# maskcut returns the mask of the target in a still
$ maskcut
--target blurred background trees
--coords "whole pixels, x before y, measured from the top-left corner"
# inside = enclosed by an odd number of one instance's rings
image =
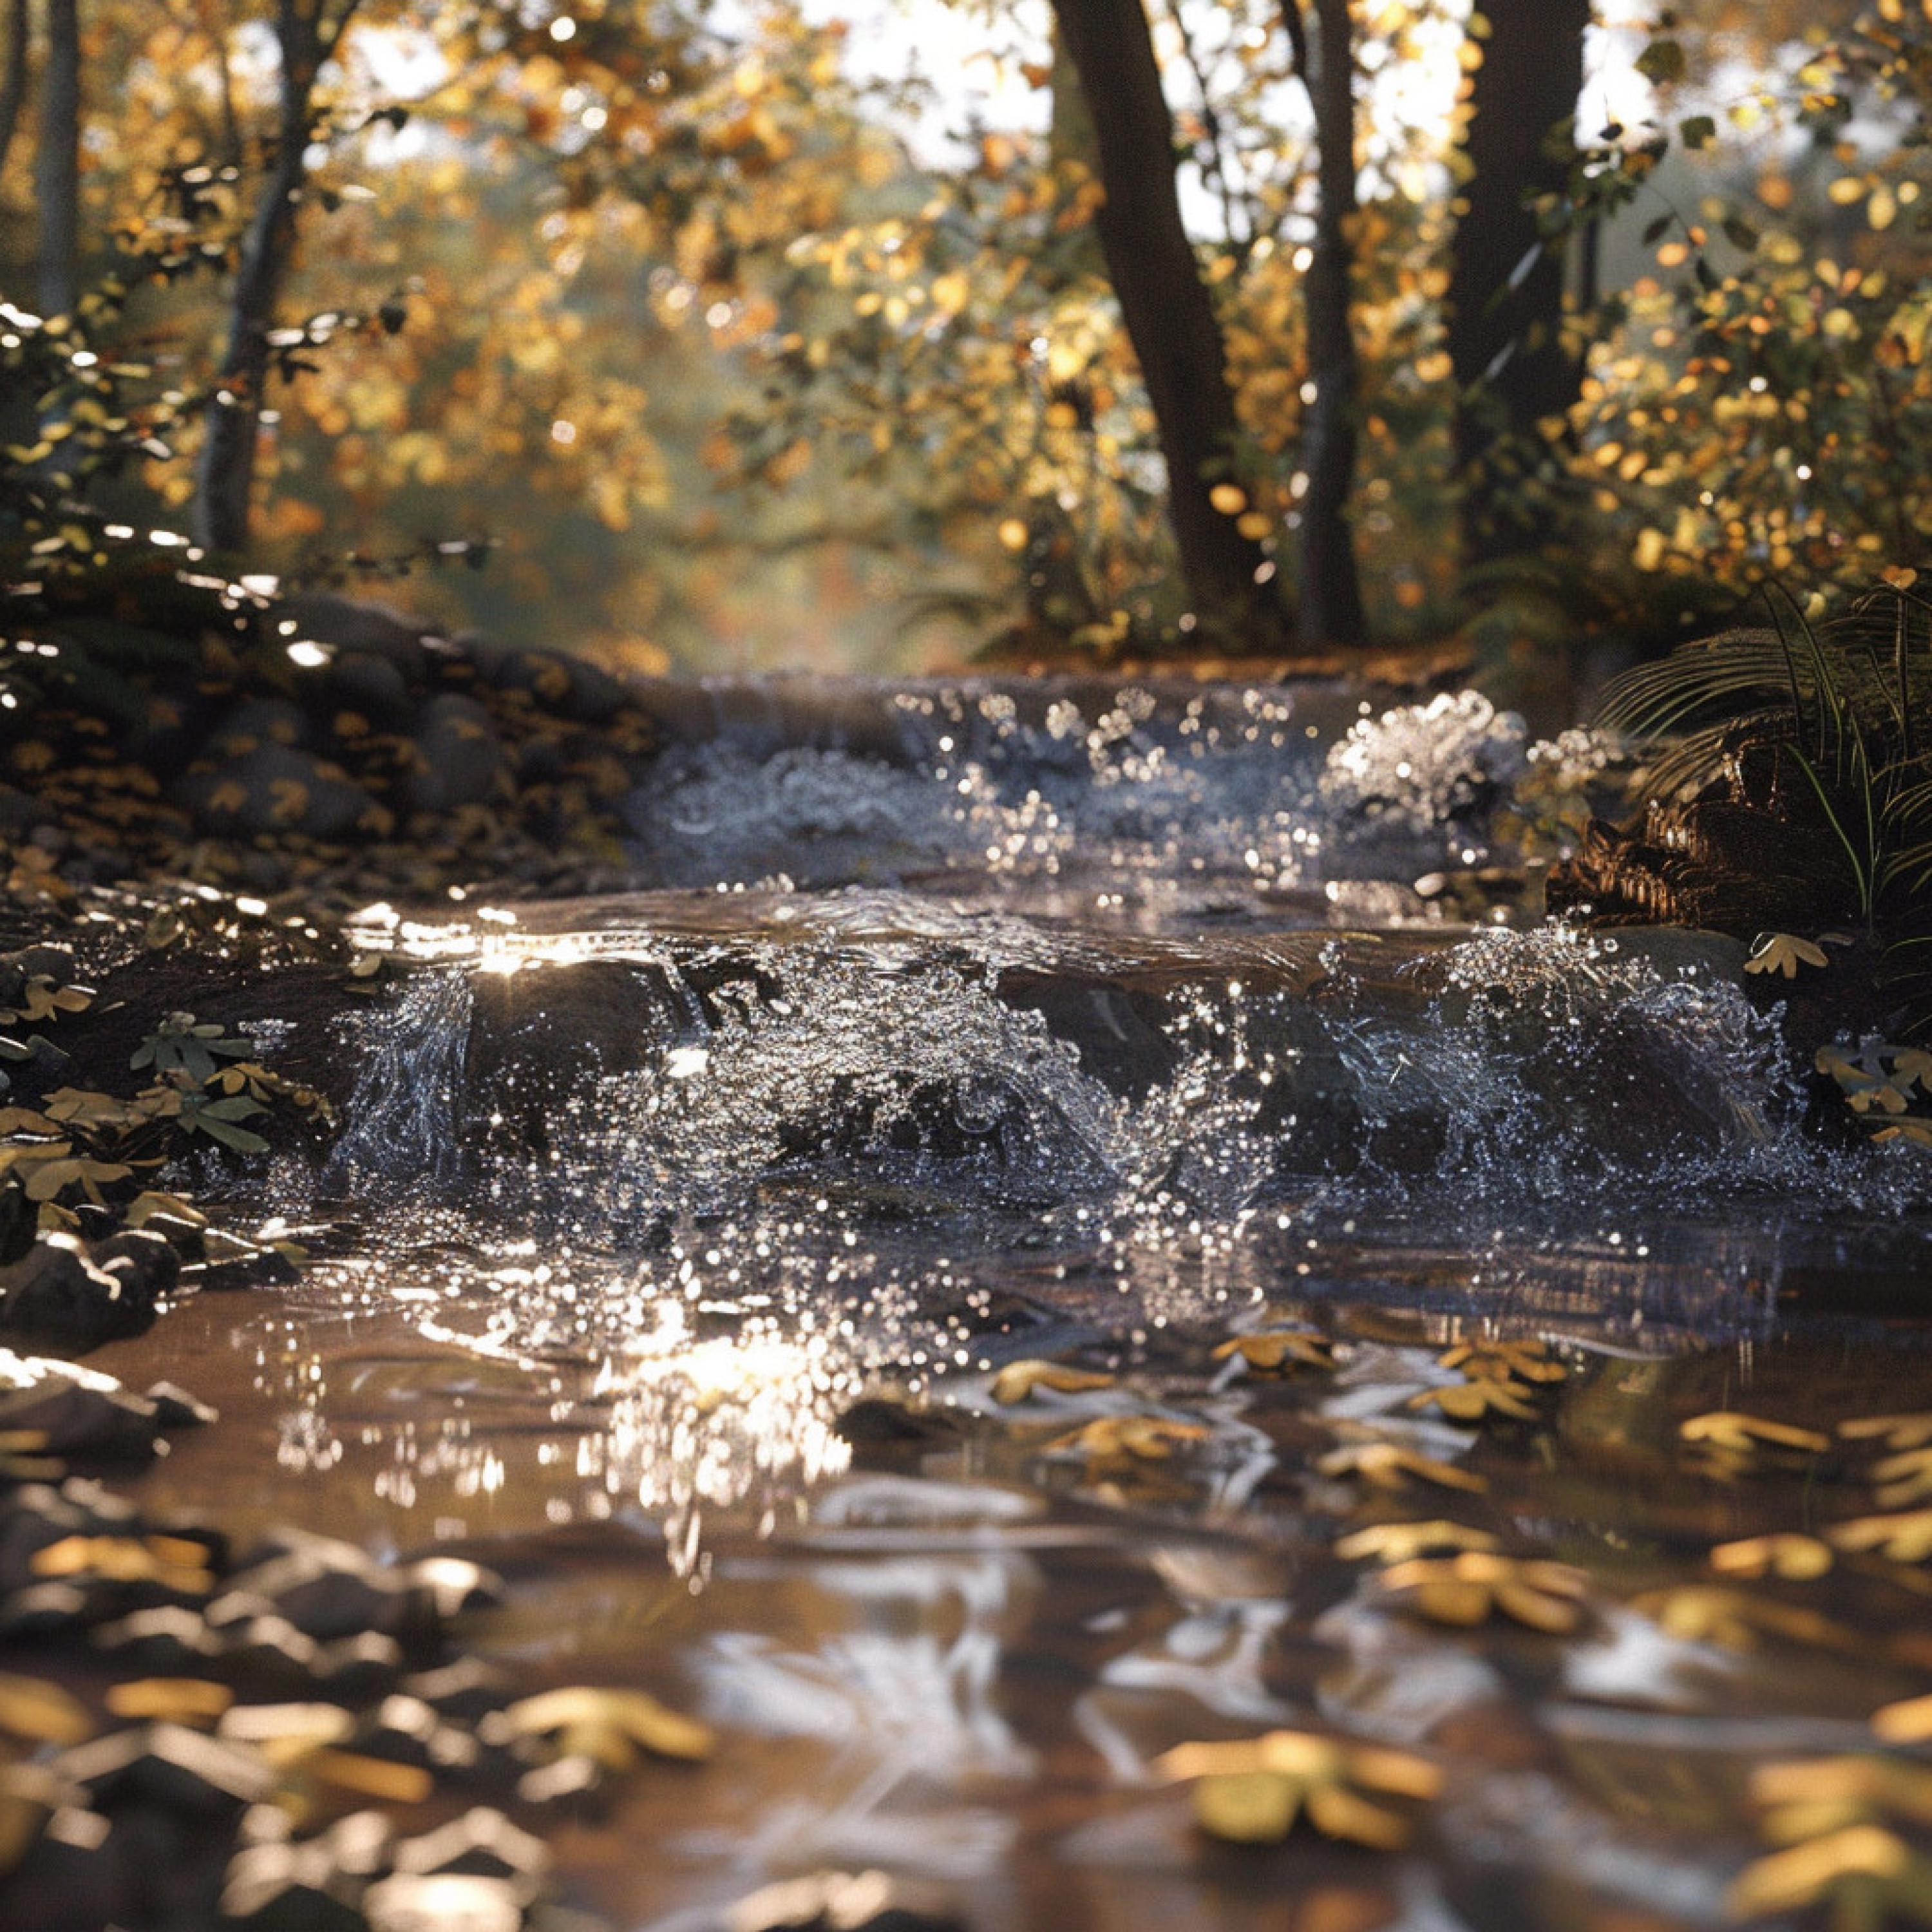
[[[488,567],[422,577],[407,595],[449,620],[575,644],[633,666],[914,668],[985,650],[1077,660],[1421,644],[1457,634],[1533,676],[1588,652],[1598,635],[1660,645],[1774,574],[1818,591],[1914,568],[1932,469],[1925,104],[1932,94],[1932,23],[1921,0],[1787,8],[1714,0],[1597,20],[1576,0],[7,0],[0,8],[0,291],[10,305],[0,418],[16,474],[0,544],[53,568],[129,530],[176,532],[247,570],[340,578],[351,554],[394,566],[446,548]]]

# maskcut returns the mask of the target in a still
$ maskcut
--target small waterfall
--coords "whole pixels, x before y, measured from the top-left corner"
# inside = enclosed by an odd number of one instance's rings
[[[345,1046],[359,1056],[357,1085],[323,1180],[327,1192],[356,1200],[386,1203],[450,1196],[464,1173],[464,1064],[475,1000],[468,972],[452,968],[416,974],[393,1005],[374,1006],[346,1022]]]

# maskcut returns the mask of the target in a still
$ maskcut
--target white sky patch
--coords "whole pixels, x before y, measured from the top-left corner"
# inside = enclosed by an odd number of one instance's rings
[[[1018,0],[996,8],[948,0],[800,0],[806,16],[817,24],[846,23],[848,70],[855,81],[890,87],[910,81],[929,90],[923,106],[907,106],[894,119],[914,158],[928,167],[957,166],[971,158],[969,130],[1034,134],[1045,131],[1051,113],[1048,94],[1024,78],[1022,64],[1046,62],[1051,53],[1050,0]],[[1378,128],[1447,128],[1459,71],[1460,19],[1444,19],[1427,39],[1421,58],[1378,62],[1374,46],[1367,49],[1363,98],[1370,166],[1376,164]],[[1654,10],[1651,0],[1606,0],[1586,43],[1587,78],[1580,107],[1580,133],[1589,138],[1610,118],[1632,127],[1658,111],[1654,92],[1634,66],[1647,38],[1642,28]],[[1207,52],[1210,88],[1240,85],[1223,0],[1182,0],[1197,51]],[[1201,104],[1192,76],[1176,55],[1178,40],[1162,8],[1154,15],[1170,106],[1181,111]],[[1190,166],[1183,170],[1184,206],[1190,226],[1204,237],[1220,234],[1225,225],[1219,200]],[[1307,107],[1298,86],[1280,89],[1282,127],[1290,140],[1310,139]],[[1447,182],[1401,175],[1397,184],[1410,196],[1444,191]]]

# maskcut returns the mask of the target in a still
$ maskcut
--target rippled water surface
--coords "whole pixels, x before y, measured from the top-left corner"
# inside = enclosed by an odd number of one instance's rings
[[[392,1550],[455,1544],[503,1569],[515,1588],[484,1642],[539,1676],[648,1684],[716,1720],[724,1742],[712,1766],[640,1779],[617,1816],[560,1847],[583,1896],[626,1925],[675,1927],[772,1879],[827,1866],[914,1874],[979,1928],[1660,1928],[1722,1923],[1725,1886],[1760,1846],[1744,1786],[1760,1760],[1864,1748],[1874,1709],[1932,1690],[1932,1571],[1879,1552],[1790,1581],[1712,1547],[1932,1506],[1932,1459],[1886,1476],[1883,1438],[1838,1432],[1846,1419],[1932,1409],[1926,1156],[1820,1136],[1772,1002],[1746,991],[1735,943],[1678,933],[1585,935],[1536,919],[1536,824],[1586,800],[1601,755],[1582,740],[1544,746],[1472,698],[1365,725],[1352,693],[1066,687],[668,693],[681,739],[632,808],[638,893],[588,904],[370,910],[363,939],[403,962],[399,989],[340,1024],[358,1084],[332,1162],[233,1211],[326,1227],[298,1288],[191,1303],[130,1351],[222,1405],[225,1429],[183,1443],[152,1481],[158,1497],[305,1522]],[[1309,1729],[1414,1750],[1448,1773],[1406,1853],[1377,1853],[1300,1832],[1276,1850],[1216,1844],[1154,1762],[1175,1744]],[[1367,1526],[1438,1519],[1582,1574],[1574,1629],[1444,1623],[1344,1538]],[[1458,1343],[1540,1344],[1519,1412],[1465,1414]],[[1715,1412],[1817,1432],[1813,1448],[1682,1429]],[[1088,1372],[1072,1389],[1001,1371],[1043,1360]]]

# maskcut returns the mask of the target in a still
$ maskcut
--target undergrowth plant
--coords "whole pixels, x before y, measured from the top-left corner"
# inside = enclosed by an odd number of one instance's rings
[[[1880,953],[1881,983],[1904,1009],[1910,1031],[1932,1030],[1932,604],[1904,571],[1831,620],[1816,622],[1780,585],[1762,591],[1768,623],[1729,630],[1630,671],[1611,686],[1600,714],[1604,726],[1628,735],[1649,754],[1644,790],[1666,829],[1674,812],[1717,788],[1728,788],[1744,806],[1826,829],[1844,864],[1841,874],[1820,879],[1820,925],[1842,925],[1848,911]]]

